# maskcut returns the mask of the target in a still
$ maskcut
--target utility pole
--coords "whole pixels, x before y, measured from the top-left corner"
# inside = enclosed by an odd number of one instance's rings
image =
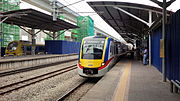
[[[53,17],[53,21],[57,21],[57,0],[53,0],[52,5],[53,12],[52,13]]]
[[[166,73],[165,58],[165,37],[166,33],[165,30],[166,30],[165,26],[167,19],[166,12],[166,8],[171,5],[174,1],[177,1],[175,0],[171,0],[167,2],[165,1],[167,0],[163,0],[163,2],[160,2],[156,0],[149,0],[157,4],[161,7],[163,8],[162,14],[163,12],[162,23],[162,46],[163,44],[162,49],[163,47],[162,51],[163,50],[161,58],[162,58],[162,71],[163,77],[162,78],[163,82],[166,82]]]

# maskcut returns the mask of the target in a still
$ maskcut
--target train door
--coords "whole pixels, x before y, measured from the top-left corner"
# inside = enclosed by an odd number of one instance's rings
[[[111,40],[110,43],[110,58],[113,57],[114,53],[115,54],[114,44]]]

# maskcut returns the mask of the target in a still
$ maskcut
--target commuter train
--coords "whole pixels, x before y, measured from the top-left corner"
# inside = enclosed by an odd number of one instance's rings
[[[128,49],[126,45],[120,42],[115,42],[113,39],[106,37],[90,36],[92,37],[87,37],[83,39],[81,43],[81,47],[80,49],[78,63],[77,62],[78,70],[78,74],[83,77],[101,77],[107,73],[117,61],[119,56],[125,54],[127,54],[126,53]]]
[[[32,46],[31,42],[27,41],[24,41],[20,40],[18,41],[14,41],[10,42],[6,48],[5,52],[5,56],[17,56],[26,55],[30,55],[31,53]],[[45,46],[43,45],[35,45],[35,54],[44,54],[45,50]]]

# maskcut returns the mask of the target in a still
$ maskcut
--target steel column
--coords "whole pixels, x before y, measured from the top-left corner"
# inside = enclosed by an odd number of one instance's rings
[[[166,0],[163,0],[163,13],[162,26],[162,37],[163,43],[164,43],[165,43],[165,29],[166,17]],[[163,78],[162,78],[165,83],[166,81],[166,73],[165,60],[165,45],[166,44],[164,44],[163,45],[164,50],[163,48],[164,52],[163,55],[164,53],[164,57],[162,57],[162,70]]]
[[[149,33],[149,66],[151,66],[151,33]]]
[[[35,49],[36,41],[35,36],[36,38],[35,29],[31,29],[32,44],[31,55],[35,55]]]
[[[151,32],[149,32],[149,66],[151,66]],[[152,24],[152,11],[149,11],[149,25],[153,25]],[[150,27],[152,26],[148,26]]]

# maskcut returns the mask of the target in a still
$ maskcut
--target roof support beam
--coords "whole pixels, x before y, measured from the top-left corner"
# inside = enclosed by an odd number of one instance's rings
[[[149,11],[149,27],[153,24],[152,19],[152,11]]]
[[[136,7],[132,6],[124,5],[118,5],[120,4],[116,5],[112,5],[106,4],[108,5],[91,5],[91,7],[106,7],[104,6],[110,7],[114,7],[114,6],[122,8],[126,8],[137,9],[146,11],[150,11],[160,14],[164,14],[160,11],[154,10],[147,8]],[[167,14],[167,16],[170,16],[170,14]]]
[[[68,30],[64,30],[58,34],[57,35],[55,38],[57,38],[62,34],[66,32]]]
[[[136,19],[150,27],[152,24],[153,23],[149,23],[138,17],[132,14],[121,8],[114,6],[115,9],[119,10],[132,17]],[[150,13],[152,14],[152,12]],[[151,15],[151,16],[152,16],[153,15]]]
[[[7,17],[6,17],[0,21],[0,25],[2,23],[7,19],[9,18]]]
[[[163,7],[163,2],[161,2],[157,0],[149,0],[157,4],[161,7]],[[166,7],[165,5],[166,8],[171,5],[171,4],[175,1],[177,0],[169,0],[171,1],[166,2]]]
[[[48,32],[47,32],[44,30],[42,31],[50,37],[53,38],[52,34],[54,33],[50,31]]]
[[[158,26],[159,26],[160,21],[161,23],[162,17],[163,16],[159,16],[154,22],[148,30],[150,31],[157,27]]]

